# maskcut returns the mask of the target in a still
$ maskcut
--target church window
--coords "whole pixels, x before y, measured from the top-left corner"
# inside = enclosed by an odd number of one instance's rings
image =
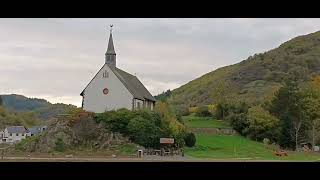
[[[109,77],[109,73],[105,70],[103,73],[103,78],[108,78]]]
[[[109,92],[109,91],[106,87],[104,90],[103,88],[103,92],[106,96]]]

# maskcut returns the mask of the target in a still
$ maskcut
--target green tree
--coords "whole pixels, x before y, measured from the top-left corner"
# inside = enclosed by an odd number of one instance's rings
[[[225,81],[220,81],[215,84],[215,88],[213,90],[211,94],[211,95],[216,105],[217,103],[216,112],[217,113],[215,113],[218,119],[222,119],[224,120],[227,116],[228,106],[228,102],[232,100],[233,99],[231,93],[234,90],[229,82]]]
[[[58,138],[55,143],[55,147],[53,148],[57,151],[62,152],[65,150],[65,143],[64,143],[62,138]]]
[[[271,102],[269,107],[269,111],[280,120],[281,131],[279,139],[279,144],[284,147],[294,148],[297,149],[300,138],[302,138],[305,131],[306,124],[305,122],[303,110],[301,104],[302,95],[299,90],[297,81],[294,79],[288,79],[283,87],[280,88],[276,93],[274,98]]]
[[[208,117],[213,115],[209,112],[208,106],[201,106],[197,109],[196,114],[196,116],[203,117]]]
[[[311,139],[313,148],[314,148],[317,134],[320,128],[320,76],[315,76],[312,81],[308,83],[307,87],[303,90],[303,97],[301,105],[303,109],[305,116],[306,119],[311,130]]]
[[[135,116],[136,115],[132,112],[126,109],[120,109],[116,111],[110,111],[98,114],[97,114],[95,118],[97,122],[104,122],[112,131],[117,132],[124,134],[128,134],[127,126],[131,119],[133,119]]]
[[[215,115],[217,119],[220,119],[225,120],[228,115],[230,109],[230,105],[229,104],[225,102],[220,102],[222,103],[218,103],[215,110]]]
[[[196,138],[194,134],[195,133],[189,132],[191,133],[187,133],[185,137],[185,142],[186,146],[191,147],[193,147],[194,146],[196,142]]]
[[[161,132],[159,127],[157,126],[153,120],[154,119],[146,119],[142,117],[136,117],[132,119],[131,119],[128,125],[128,128],[130,139],[139,144],[145,147],[159,147],[159,140],[161,136]]]
[[[227,119],[230,123],[230,124],[233,128],[235,130],[242,135],[245,136],[248,134],[248,130],[249,124],[246,113],[231,113],[227,118]]]
[[[261,107],[259,106],[253,106],[255,107],[251,107],[248,111],[248,119],[249,125],[248,130],[251,137],[259,141],[263,140],[265,138],[276,140],[273,138],[278,136],[278,131],[279,119],[278,119],[272,115],[267,111]]]

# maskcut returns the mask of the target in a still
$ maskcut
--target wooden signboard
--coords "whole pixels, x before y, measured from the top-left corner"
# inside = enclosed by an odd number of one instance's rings
[[[174,139],[172,138],[160,138],[160,144],[174,144]]]

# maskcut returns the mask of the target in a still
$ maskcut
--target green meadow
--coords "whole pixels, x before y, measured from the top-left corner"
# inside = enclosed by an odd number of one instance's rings
[[[205,159],[234,159],[263,160],[287,160],[300,161],[316,161],[320,160],[320,154],[311,152],[301,152],[287,151],[289,156],[285,156],[279,157],[274,155],[274,151],[279,149],[278,147],[273,145],[266,145],[260,142],[253,141],[248,138],[237,135],[222,135],[208,134],[204,132],[200,132],[196,133],[196,139],[197,139],[195,147],[185,149],[186,155],[196,158]],[[188,127],[192,129],[193,128],[230,128],[226,122],[216,120],[211,118],[191,117],[182,117]]]

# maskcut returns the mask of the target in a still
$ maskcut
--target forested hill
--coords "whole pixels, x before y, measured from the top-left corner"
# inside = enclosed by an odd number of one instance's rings
[[[32,98],[28,98],[22,95],[15,94],[11,94],[9,95],[1,95],[1,98],[2,96],[4,106],[11,110],[20,111],[32,111],[41,108],[46,107],[52,105],[48,101],[44,99]]]
[[[236,64],[224,67],[208,73],[172,91],[168,100],[171,104],[184,109],[190,106],[196,106],[208,104],[212,104],[219,99],[223,98],[228,99],[245,101],[249,103],[260,103],[272,96],[275,91],[279,88],[286,78],[292,77],[296,77],[303,82],[315,74],[320,74],[320,31],[314,33],[294,38],[291,40],[284,43],[278,47],[267,52],[256,54]],[[213,61],[217,61],[217,59],[213,59]]]
[[[12,94],[8,95],[1,95],[3,103],[3,106],[7,108],[8,110],[18,112],[35,112],[41,120],[42,119],[46,120],[55,117],[60,114],[63,114],[72,109],[76,109],[76,106],[69,104],[70,105],[60,103],[54,104],[51,103],[44,99],[33,98],[29,98],[22,95]]]

